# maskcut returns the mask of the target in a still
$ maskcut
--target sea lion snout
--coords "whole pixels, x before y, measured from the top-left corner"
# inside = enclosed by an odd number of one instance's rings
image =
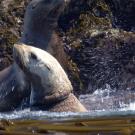
[[[13,56],[15,61],[18,65],[22,67],[22,61],[21,56],[22,52],[20,51],[21,47],[19,45],[15,44],[13,48]]]
[[[19,44],[14,44],[13,51],[13,55],[15,62],[20,66],[18,67],[24,68],[26,65],[25,66],[26,62],[26,58],[24,57],[24,53],[23,46]]]

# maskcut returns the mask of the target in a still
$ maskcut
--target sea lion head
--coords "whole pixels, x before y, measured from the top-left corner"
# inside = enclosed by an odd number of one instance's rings
[[[32,0],[27,7],[24,20],[23,34],[21,39],[21,43],[22,42],[26,44],[33,45],[33,46],[38,45],[38,48],[46,49],[45,46],[50,42],[52,34],[56,28],[59,17],[64,10],[66,3],[69,3],[69,0]]]
[[[62,100],[71,93],[72,89],[72,87],[71,83],[68,78],[65,72],[57,60],[51,55],[45,51],[38,48],[22,44],[22,45],[15,44],[14,47],[13,52],[15,61],[24,72],[29,79],[30,79],[32,84],[31,99],[30,104],[33,106],[37,106],[48,105],[58,101]]]

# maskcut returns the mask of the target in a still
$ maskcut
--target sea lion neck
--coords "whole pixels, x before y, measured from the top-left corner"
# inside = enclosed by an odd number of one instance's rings
[[[42,97],[38,97],[37,93],[36,93],[35,97],[36,96],[35,100],[33,97],[32,100],[30,102],[31,106],[31,110],[39,110],[39,109],[43,110],[47,110],[57,104],[67,99],[71,93],[71,91],[66,91],[66,90],[62,92],[59,91],[54,93],[50,95],[46,95]],[[33,92],[31,92],[31,93],[31,96],[33,96],[35,95],[32,95],[33,94],[35,93]]]
[[[32,88],[31,92],[30,101],[31,106],[41,106],[43,105],[46,109],[46,106],[51,105],[57,102],[59,102],[63,100],[68,97],[68,96],[71,92],[71,90],[62,89],[62,87],[59,87],[59,89],[57,89],[52,86],[50,86],[52,85],[46,82],[43,82],[42,81],[40,77],[41,76],[36,75],[33,73],[34,74],[29,73],[30,78],[32,87],[30,88]],[[44,83],[46,84],[44,85],[43,83]],[[28,76],[28,73],[27,74]]]
[[[51,108],[55,106],[55,105],[60,103],[67,99],[68,99],[68,98],[70,94],[67,94],[67,95],[63,97],[55,98],[55,97],[54,95],[52,99],[52,96],[50,101],[50,99],[45,101],[43,101],[45,102],[41,104],[39,103],[40,104],[35,104],[30,107],[32,111],[33,110],[40,110],[47,111]],[[47,98],[48,98],[48,97],[47,96]]]
[[[29,4],[26,10],[24,21],[24,24],[22,37],[20,41],[26,44],[28,44],[40,48],[44,50],[47,50],[48,45],[51,41],[53,37],[54,32],[56,32],[56,28],[58,27],[57,21],[58,22],[59,17],[64,10],[65,6],[65,1],[63,0],[32,0]]]

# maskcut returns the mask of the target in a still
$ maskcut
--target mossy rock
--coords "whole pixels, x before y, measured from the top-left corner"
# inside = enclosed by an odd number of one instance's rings
[[[1,50],[0,57],[0,70],[1,70],[11,64],[13,60],[12,57],[12,48],[14,44],[15,43],[19,40],[21,33],[21,29],[23,21],[24,13],[26,5],[28,1],[28,0],[19,1],[21,0],[14,0],[8,1],[2,0],[0,3],[0,10],[1,8],[0,17],[0,50]]]

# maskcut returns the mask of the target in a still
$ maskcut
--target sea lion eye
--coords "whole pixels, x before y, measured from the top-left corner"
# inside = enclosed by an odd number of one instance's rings
[[[46,68],[50,71],[51,70],[48,65],[45,65]]]
[[[37,60],[37,56],[33,53],[31,53],[31,58]]]

